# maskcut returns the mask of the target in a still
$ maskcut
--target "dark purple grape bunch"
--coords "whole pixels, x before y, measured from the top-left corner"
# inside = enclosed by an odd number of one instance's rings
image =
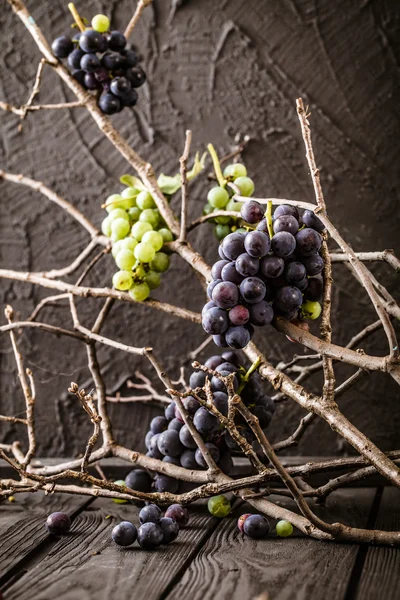
[[[292,321],[296,317],[304,319],[317,319],[321,312],[320,302],[323,292],[323,279],[322,274],[324,263],[320,254],[323,225],[312,211],[306,210],[301,216],[295,206],[281,205],[277,207],[269,224],[265,212],[265,207],[255,200],[247,200],[241,208],[241,218],[249,224],[247,230],[237,231],[226,236],[219,247],[220,260],[214,264],[211,271],[212,279],[207,290],[209,299],[202,311],[202,324],[205,331],[212,336],[216,345],[220,347],[243,348],[250,342],[254,333],[254,326],[264,326],[270,324],[276,314]]]
[[[145,437],[147,456],[188,469],[199,470],[207,468],[203,456],[183,419],[174,400],[167,407],[163,416],[157,416],[150,422],[150,428]],[[270,424],[275,408],[273,400],[262,391],[260,375],[254,371],[247,378],[245,368],[239,364],[238,359],[234,352],[228,351],[220,355],[212,356],[205,362],[205,366],[220,373],[225,376],[234,373],[234,386],[237,391],[241,387],[240,393],[243,401],[258,418],[262,428],[266,429]],[[183,402],[195,428],[201,436],[215,461],[224,473],[228,475],[232,473],[233,467],[232,455],[240,453],[240,449],[224,428],[220,426],[219,420],[192,396],[188,396]],[[214,376],[210,380],[215,407],[226,417],[228,410],[228,397],[226,388],[218,377]],[[179,481],[167,475],[155,474],[153,484],[156,491],[175,493],[181,490]],[[250,428],[240,415],[236,415],[236,423],[241,433],[258,450],[255,437]],[[207,375],[202,371],[194,371],[190,377],[189,383],[190,389],[203,388]],[[198,389],[195,393],[206,400],[205,392]],[[130,484],[127,479],[126,484],[134,489]],[[151,491],[148,487],[141,491]]]
[[[67,64],[74,78],[87,90],[98,92],[98,105],[102,112],[108,115],[114,114],[122,111],[124,107],[132,107],[136,105],[138,98],[137,89],[146,82],[146,74],[139,64],[141,59],[135,47],[128,48],[125,36],[121,32],[109,30],[110,22],[107,16],[99,14],[94,17],[91,22],[92,28],[77,33],[71,38],[65,35],[56,38],[52,44],[52,50],[55,56],[60,59],[67,59]]]

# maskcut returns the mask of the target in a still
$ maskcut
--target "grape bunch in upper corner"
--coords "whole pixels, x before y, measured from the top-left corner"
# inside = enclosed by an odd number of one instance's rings
[[[270,324],[276,315],[289,320],[317,319],[321,312],[320,302],[324,289],[323,274],[324,262],[320,254],[323,239],[321,235],[325,227],[312,210],[304,210],[301,215],[295,206],[282,204],[278,206],[272,214],[271,200],[267,208],[256,200],[250,199],[242,203],[240,214],[244,224],[241,228],[225,236],[218,249],[220,258],[211,269],[212,280],[207,289],[209,300],[202,309],[202,324],[205,331],[213,336],[215,344],[220,347],[245,348],[254,335],[254,326],[264,326]],[[210,190],[209,197],[226,197],[229,193],[221,185]]]
[[[140,57],[135,47],[128,48],[125,36],[119,31],[109,31],[110,22],[107,16],[99,14],[93,18],[91,23],[92,27],[76,33],[71,37],[64,35],[55,39],[51,47],[55,56],[60,59],[67,59],[67,64],[73,77],[87,90],[98,92],[98,106],[103,113],[110,115],[120,112],[125,107],[132,107],[136,105],[138,98],[137,88],[143,85],[146,80],[146,75],[143,69],[139,66]]]

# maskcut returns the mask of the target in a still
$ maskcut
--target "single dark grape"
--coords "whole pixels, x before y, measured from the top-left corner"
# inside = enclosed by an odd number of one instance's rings
[[[263,300],[265,296],[266,292],[266,288],[265,284],[262,280],[257,277],[247,277],[240,285],[240,292],[245,301],[250,304],[254,304],[259,302]]]
[[[287,257],[293,253],[296,247],[296,239],[290,232],[282,231],[277,233],[272,237],[271,242],[271,246],[272,250],[276,256],[283,258]]]
[[[225,338],[228,345],[233,348],[237,349],[241,349],[245,348],[250,341],[251,337],[250,330],[245,326],[232,326],[227,330]]]
[[[179,531],[179,526],[177,522],[173,519],[168,517],[162,517],[159,524],[163,534],[163,544],[169,544],[177,538]]]
[[[291,262],[286,266],[284,274],[286,280],[289,285],[295,285],[306,278],[307,274],[305,266],[302,263],[294,261],[295,262]]]
[[[255,230],[248,233],[245,239],[245,247],[246,251],[250,256],[254,257],[259,258],[263,257],[267,255],[271,247],[269,235],[262,231]]]
[[[205,304],[202,309],[202,313],[201,311],[202,317],[203,317],[208,310],[212,308],[217,308],[216,303],[211,300]],[[193,387],[195,386],[190,386]]]
[[[228,345],[226,341],[225,336],[224,334],[223,334],[212,335],[214,344],[219,347],[224,348],[228,347]]]
[[[321,221],[315,214],[314,212],[309,210],[305,210],[302,216],[302,220],[306,227],[314,229],[318,232],[320,232],[324,231],[325,227]]]
[[[268,520],[264,516],[260,515],[251,515],[244,521],[243,530],[245,534],[252,538],[257,539],[265,538],[268,534],[270,530],[270,525]]]
[[[152,479],[150,475],[147,471],[140,469],[134,469],[128,473],[125,479],[125,483],[127,487],[137,491],[147,493],[151,491]]]
[[[110,93],[106,92],[101,95],[98,102],[100,108],[106,115],[111,115],[121,111],[122,107],[120,101],[117,97]]]
[[[125,76],[131,83],[132,87],[137,88],[141,87],[145,83],[146,79],[146,75],[144,71],[140,66],[130,68],[125,71]]]
[[[213,394],[213,402],[218,411],[225,416],[227,416],[228,410],[228,396],[225,392],[221,391],[214,391]]]
[[[301,305],[303,301],[302,294],[298,288],[293,286],[286,286],[279,289],[276,294],[274,303],[280,311],[285,312],[290,312],[298,309]]]
[[[225,361],[234,365],[239,368],[241,367],[241,362],[240,358],[237,353],[234,352],[230,350],[223,352],[221,355],[224,360]]]
[[[108,43],[109,49],[113,50],[118,52],[123,51],[126,45],[126,39],[124,35],[120,32],[118,31],[111,31],[110,33],[106,34],[106,39]]]
[[[167,492],[173,494],[177,493],[179,486],[179,481],[173,478],[166,475],[161,474],[157,474],[154,481],[154,485],[157,492],[162,493]]]
[[[259,269],[259,259],[255,258],[245,252],[238,256],[235,262],[235,268],[238,273],[243,277],[249,277],[257,274]]]
[[[138,537],[137,537],[139,545],[144,549],[149,550],[153,550],[157,548],[162,544],[164,539],[163,534],[161,527],[157,524],[149,522],[147,522],[139,527],[138,532]]]
[[[243,281],[244,277],[237,272],[236,267],[236,262],[230,262],[224,266],[221,273],[221,277],[223,281],[229,281],[239,286],[242,281]]]
[[[124,98],[120,98],[124,106],[128,106],[131,107],[136,105],[138,100],[138,94],[135,89],[131,89]]]
[[[84,86],[86,89],[93,90],[98,89],[102,86],[101,85],[96,78],[94,73],[92,73],[84,72]]]
[[[217,305],[221,309],[226,309],[231,308],[237,304],[239,299],[239,294],[238,287],[231,282],[225,282],[223,281],[215,286],[212,292],[212,299]],[[212,332],[215,333],[222,333],[224,330]]]
[[[256,326],[264,326],[271,323],[273,319],[274,315],[273,309],[271,305],[264,300],[260,302],[255,304],[251,304],[249,307],[250,323]]]
[[[150,431],[148,431],[145,437],[145,444],[148,450],[150,447],[150,443],[152,436],[153,438],[153,433],[150,429]]]
[[[70,68],[74,70],[76,69],[80,69],[80,63],[82,56],[83,58],[84,53],[81,49],[77,48],[76,47],[68,56],[68,58],[67,63]]]
[[[225,265],[230,264],[230,261],[226,260],[221,260],[216,262],[213,266],[211,270],[211,274],[213,279],[222,279],[221,274],[222,270]]]
[[[215,416],[214,416],[204,407],[200,407],[196,412],[193,418],[193,423],[198,432],[203,435],[209,435],[213,434],[217,432],[219,428],[219,423]]]
[[[130,82],[124,77],[117,77],[112,80],[110,87],[110,91],[122,100],[129,97],[129,95],[132,89]]]
[[[69,530],[71,526],[71,522],[70,518],[66,513],[60,512],[55,512],[50,514],[47,518],[45,526],[49,532],[54,535],[61,535],[66,534]]]
[[[217,279],[210,282],[207,287],[207,294],[210,299],[212,298],[212,292],[213,290],[216,286],[217,284],[222,282],[222,278],[221,280]]]
[[[103,67],[99,67],[94,73],[94,75],[96,79],[99,83],[105,84],[110,82],[110,76],[108,70]]]
[[[266,218],[264,218],[257,224],[256,229],[259,231],[261,231],[269,235],[268,223]]]
[[[231,475],[233,471],[233,467],[234,467],[232,458],[229,452],[223,452],[220,456],[220,458],[217,464],[222,471],[227,475]]]
[[[203,387],[205,383],[206,378],[206,374],[202,371],[194,371],[190,376],[189,381],[189,385],[191,389],[194,389],[198,387]]]
[[[168,429],[174,430],[178,432],[178,434],[180,430],[183,426],[183,422],[180,420],[176,418],[174,418],[169,422]]]
[[[165,517],[172,518],[177,522],[180,527],[183,527],[187,525],[189,521],[189,511],[183,506],[179,504],[173,504],[169,506],[165,512]]]
[[[267,256],[261,259],[259,267],[259,276],[267,278],[275,278],[280,276],[284,272],[285,263],[283,259],[275,256]]]
[[[124,57],[119,54],[115,52],[108,51],[102,56],[101,63],[103,67],[110,71],[115,71],[122,68],[124,63]]]
[[[162,513],[160,508],[154,504],[148,504],[141,509],[139,513],[139,520],[141,524],[149,522],[156,523],[160,521]]]
[[[282,204],[284,205],[279,205],[275,210],[273,214],[273,221],[279,217],[283,215],[290,215],[294,217],[298,222],[299,220],[299,214],[298,209],[294,206],[288,205]]]
[[[232,325],[242,325],[246,324],[249,320],[250,316],[249,309],[242,305],[237,305],[231,309],[228,313],[229,319]]]
[[[226,361],[217,366],[215,370],[218,372],[223,373],[221,372],[226,371],[230,373],[237,373],[239,369],[239,367],[235,365],[230,362]]]
[[[279,232],[284,231],[288,232],[295,236],[299,228],[299,224],[296,218],[290,215],[283,215],[274,220],[273,227],[275,233]]]
[[[227,260],[227,257],[223,251],[221,243],[218,247],[218,253],[221,259],[223,260]],[[211,206],[210,204],[209,206]]]
[[[150,424],[150,428],[153,433],[155,434],[160,433],[165,430],[166,430],[168,426],[168,422],[167,419],[163,416],[158,416],[153,418]]]
[[[254,200],[248,200],[242,205],[240,213],[242,218],[249,224],[255,224],[259,222],[263,218],[265,210],[261,204]]]
[[[66,58],[74,49],[74,45],[70,37],[64,35],[55,39],[52,43],[51,48],[54,54],[58,58]]]
[[[88,29],[81,33],[79,40],[79,45],[82,50],[86,53],[91,53],[100,52],[104,46],[103,36],[98,32],[91,29]]]
[[[183,399],[183,403],[186,409],[190,415],[192,415],[197,411],[200,406],[200,404],[197,399],[192,396],[189,396]]]
[[[117,525],[113,528],[111,536],[114,543],[120,546],[126,547],[132,545],[136,541],[137,537],[137,529],[134,524],[128,521],[123,521]]]
[[[179,432],[179,438],[181,442],[185,448],[192,449],[196,449],[197,445],[194,439],[187,426],[183,424],[183,426]]]
[[[189,449],[187,449],[181,454],[180,459],[180,465],[184,468],[193,470],[198,469],[198,465],[195,458],[195,450]]]
[[[213,391],[221,391],[225,392],[226,388],[224,383],[219,377],[215,376],[214,375],[211,379],[211,387]],[[235,391],[236,391],[239,385],[238,379],[236,375],[235,375],[233,379],[233,386]],[[232,373],[229,371],[219,371],[220,375],[226,377]]]
[[[235,232],[230,234],[225,237],[222,243],[222,248],[224,253],[229,260],[236,260],[237,257],[245,251],[244,242],[246,235],[241,232]]]
[[[202,318],[202,325],[205,331],[209,334],[213,335],[217,335],[225,332],[229,326],[229,320],[227,312],[219,308],[212,308],[208,310]]]
[[[90,73],[94,73],[100,66],[100,61],[96,54],[92,53],[87,53],[89,54],[83,54],[83,55],[80,62],[80,68],[84,70],[85,72]]]
[[[168,430],[161,433],[157,441],[158,448],[163,455],[175,456],[179,456],[183,449],[182,445],[179,438],[179,433],[174,430]]]
[[[86,73],[82,70],[81,69],[77,69],[72,72],[72,77],[78,81],[81,85],[85,87],[85,81],[84,83]]]
[[[160,459],[164,456],[163,455],[158,448],[158,444],[157,444],[160,434],[157,434],[153,435],[149,443],[149,450],[150,456],[154,458]]]
[[[125,59],[125,63],[126,67],[133,67],[138,65],[139,59],[137,52],[131,49],[126,49],[123,51],[123,55]]]
[[[165,409],[164,413],[167,420],[171,420],[175,418],[175,411],[176,405],[175,401],[172,401]]]
[[[208,450],[216,463],[219,459],[220,455],[218,448],[215,445],[215,444],[207,442],[205,445]],[[195,459],[198,465],[203,468],[207,468],[207,464],[202,454],[200,449],[198,448],[195,452]]]
[[[224,360],[221,356],[217,355],[215,355],[210,357],[205,361],[204,365],[210,369],[215,370],[217,366],[218,366],[224,362]]]
[[[309,257],[302,259],[302,262],[305,267],[308,276],[314,276],[320,274],[323,270],[324,266],[324,262],[322,258],[319,254],[314,254]]]
[[[174,457],[164,456],[162,460],[164,462],[175,465],[176,466],[181,466],[181,464],[179,458]]]
[[[308,286],[309,279],[306,276],[303,280],[299,281],[294,285],[300,289],[303,293]]]
[[[307,288],[304,293],[304,299],[309,300],[314,302],[318,301],[322,298],[324,285],[322,276],[319,275],[314,277],[310,277],[308,280],[308,284]]]
[[[321,236],[318,232],[313,229],[309,228],[305,228],[296,233],[296,251],[299,255],[307,257],[312,255],[318,252],[322,244],[322,240]]]

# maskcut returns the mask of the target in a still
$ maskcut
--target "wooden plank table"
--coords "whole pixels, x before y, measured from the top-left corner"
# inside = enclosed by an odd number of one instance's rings
[[[165,600],[321,600],[390,600],[400,598],[400,549],[322,542],[307,538],[295,530],[294,535],[286,539],[277,538],[273,533],[265,540],[253,540],[243,536],[236,528],[237,516],[253,509],[237,500],[231,517],[221,520],[210,517],[203,501],[190,506],[191,521],[173,544],[153,552],[144,551],[137,545],[127,549],[117,547],[110,539],[111,528],[123,518],[138,523],[139,507],[133,504],[115,504],[111,500],[72,496],[45,496],[41,493],[16,495],[16,502],[3,501],[0,505],[0,587],[4,600],[95,600]],[[330,521],[338,520],[361,527],[400,528],[400,493],[397,489],[375,486],[342,489],[331,495],[326,506],[316,508],[320,515]],[[55,509],[70,513],[73,523],[70,533],[61,539],[48,535],[44,527],[46,516]],[[292,509],[294,502],[284,497],[270,498]]]

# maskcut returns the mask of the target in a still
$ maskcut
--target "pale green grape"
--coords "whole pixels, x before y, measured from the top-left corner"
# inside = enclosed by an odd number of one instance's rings
[[[136,188],[130,187],[124,189],[121,193],[121,197],[125,199],[129,199],[134,200],[134,202],[131,206],[136,206],[136,198],[139,192]]]
[[[119,218],[126,219],[129,223],[129,216],[125,209],[117,208],[112,210],[109,213],[108,218],[111,224],[114,220],[115,220]]]
[[[101,230],[104,235],[108,237],[112,236],[111,235],[111,223],[108,217],[106,217],[102,222],[101,226]]]
[[[152,227],[152,228],[156,228],[158,226],[160,218],[159,216],[159,212],[157,210],[151,209],[144,209],[139,217],[139,221],[144,222],[150,223]]]
[[[146,275],[146,271],[144,267],[140,264],[136,267],[135,272],[135,274],[136,278],[141,280],[145,279]]]
[[[135,207],[130,208],[128,212],[129,217],[132,222],[134,222],[138,221],[141,213],[141,211],[138,207],[134,206]]]
[[[115,261],[119,269],[128,271],[132,269],[136,262],[135,254],[131,250],[125,249],[121,249],[116,256]]]
[[[114,258],[115,259],[119,251],[120,251],[123,249],[123,245],[124,240],[118,240],[120,241],[116,241],[112,246],[112,248],[111,253]]]
[[[227,497],[223,495],[220,495],[209,498],[208,503],[208,509],[211,515],[215,516],[219,518],[225,518],[230,514],[231,510],[231,505]]]
[[[154,259],[156,253],[152,245],[144,242],[140,242],[134,249],[134,256],[142,262],[149,263]]]
[[[122,218],[118,218],[113,221],[111,225],[112,237],[113,241],[121,239],[125,237],[129,233],[130,227],[129,221]]]
[[[229,164],[224,170],[223,173],[224,177],[228,178],[229,177],[235,179],[239,177],[245,177],[247,174],[247,170],[245,166],[243,164],[239,163]]]
[[[240,212],[242,205],[243,207],[244,202],[238,202],[233,199],[231,199],[228,203],[225,210],[230,211]]]
[[[238,177],[238,178],[234,180],[234,184],[238,187],[242,196],[249,197],[253,194],[255,188],[254,183],[249,177]]]
[[[141,191],[138,195],[136,199],[137,206],[142,210],[154,208],[156,205],[150,193],[146,191]]]
[[[142,242],[150,243],[156,252],[161,249],[164,243],[164,240],[162,236],[159,232],[154,231],[150,231],[145,233],[142,238]]]
[[[129,291],[129,295],[136,301],[139,302],[143,301],[148,297],[150,293],[150,289],[147,283],[143,282],[144,283],[133,284]]]
[[[151,270],[153,270],[159,272],[164,272],[169,268],[170,260],[168,255],[162,252],[156,252],[155,256],[150,265]]]
[[[320,315],[322,310],[321,306],[319,302],[307,301],[301,306],[301,311],[304,318],[312,320],[317,320]]]
[[[109,30],[110,25],[110,21],[108,17],[102,14],[98,14],[93,17],[93,18],[91,22],[92,28],[96,31],[102,33],[103,33]]]
[[[120,270],[114,274],[112,281],[114,287],[118,290],[122,291],[129,290],[133,283],[133,279],[132,272],[125,270]]]
[[[161,280],[161,275],[155,271],[149,271],[146,275],[145,279],[150,289],[155,289],[160,286]]]
[[[138,243],[138,241],[134,238],[130,236],[129,236],[120,241],[121,243],[120,249],[127,249],[133,252]]]
[[[113,194],[107,198],[105,203],[106,205],[105,209],[106,209],[107,213],[116,208],[125,208],[125,201],[120,194]]]
[[[158,230],[158,233],[163,236],[164,243],[167,243],[173,241],[173,235],[171,231],[169,229],[165,228],[162,228]]]
[[[132,227],[131,232],[132,236],[136,238],[139,241],[141,241],[143,235],[147,232],[152,230],[153,229],[150,223],[138,221]]]
[[[229,195],[226,189],[218,186],[213,188],[208,192],[207,199],[210,205],[218,209],[223,209],[227,204],[229,200]]]
[[[293,534],[293,527],[291,523],[285,520],[281,520],[277,522],[276,527],[276,532],[279,537],[287,537]]]

